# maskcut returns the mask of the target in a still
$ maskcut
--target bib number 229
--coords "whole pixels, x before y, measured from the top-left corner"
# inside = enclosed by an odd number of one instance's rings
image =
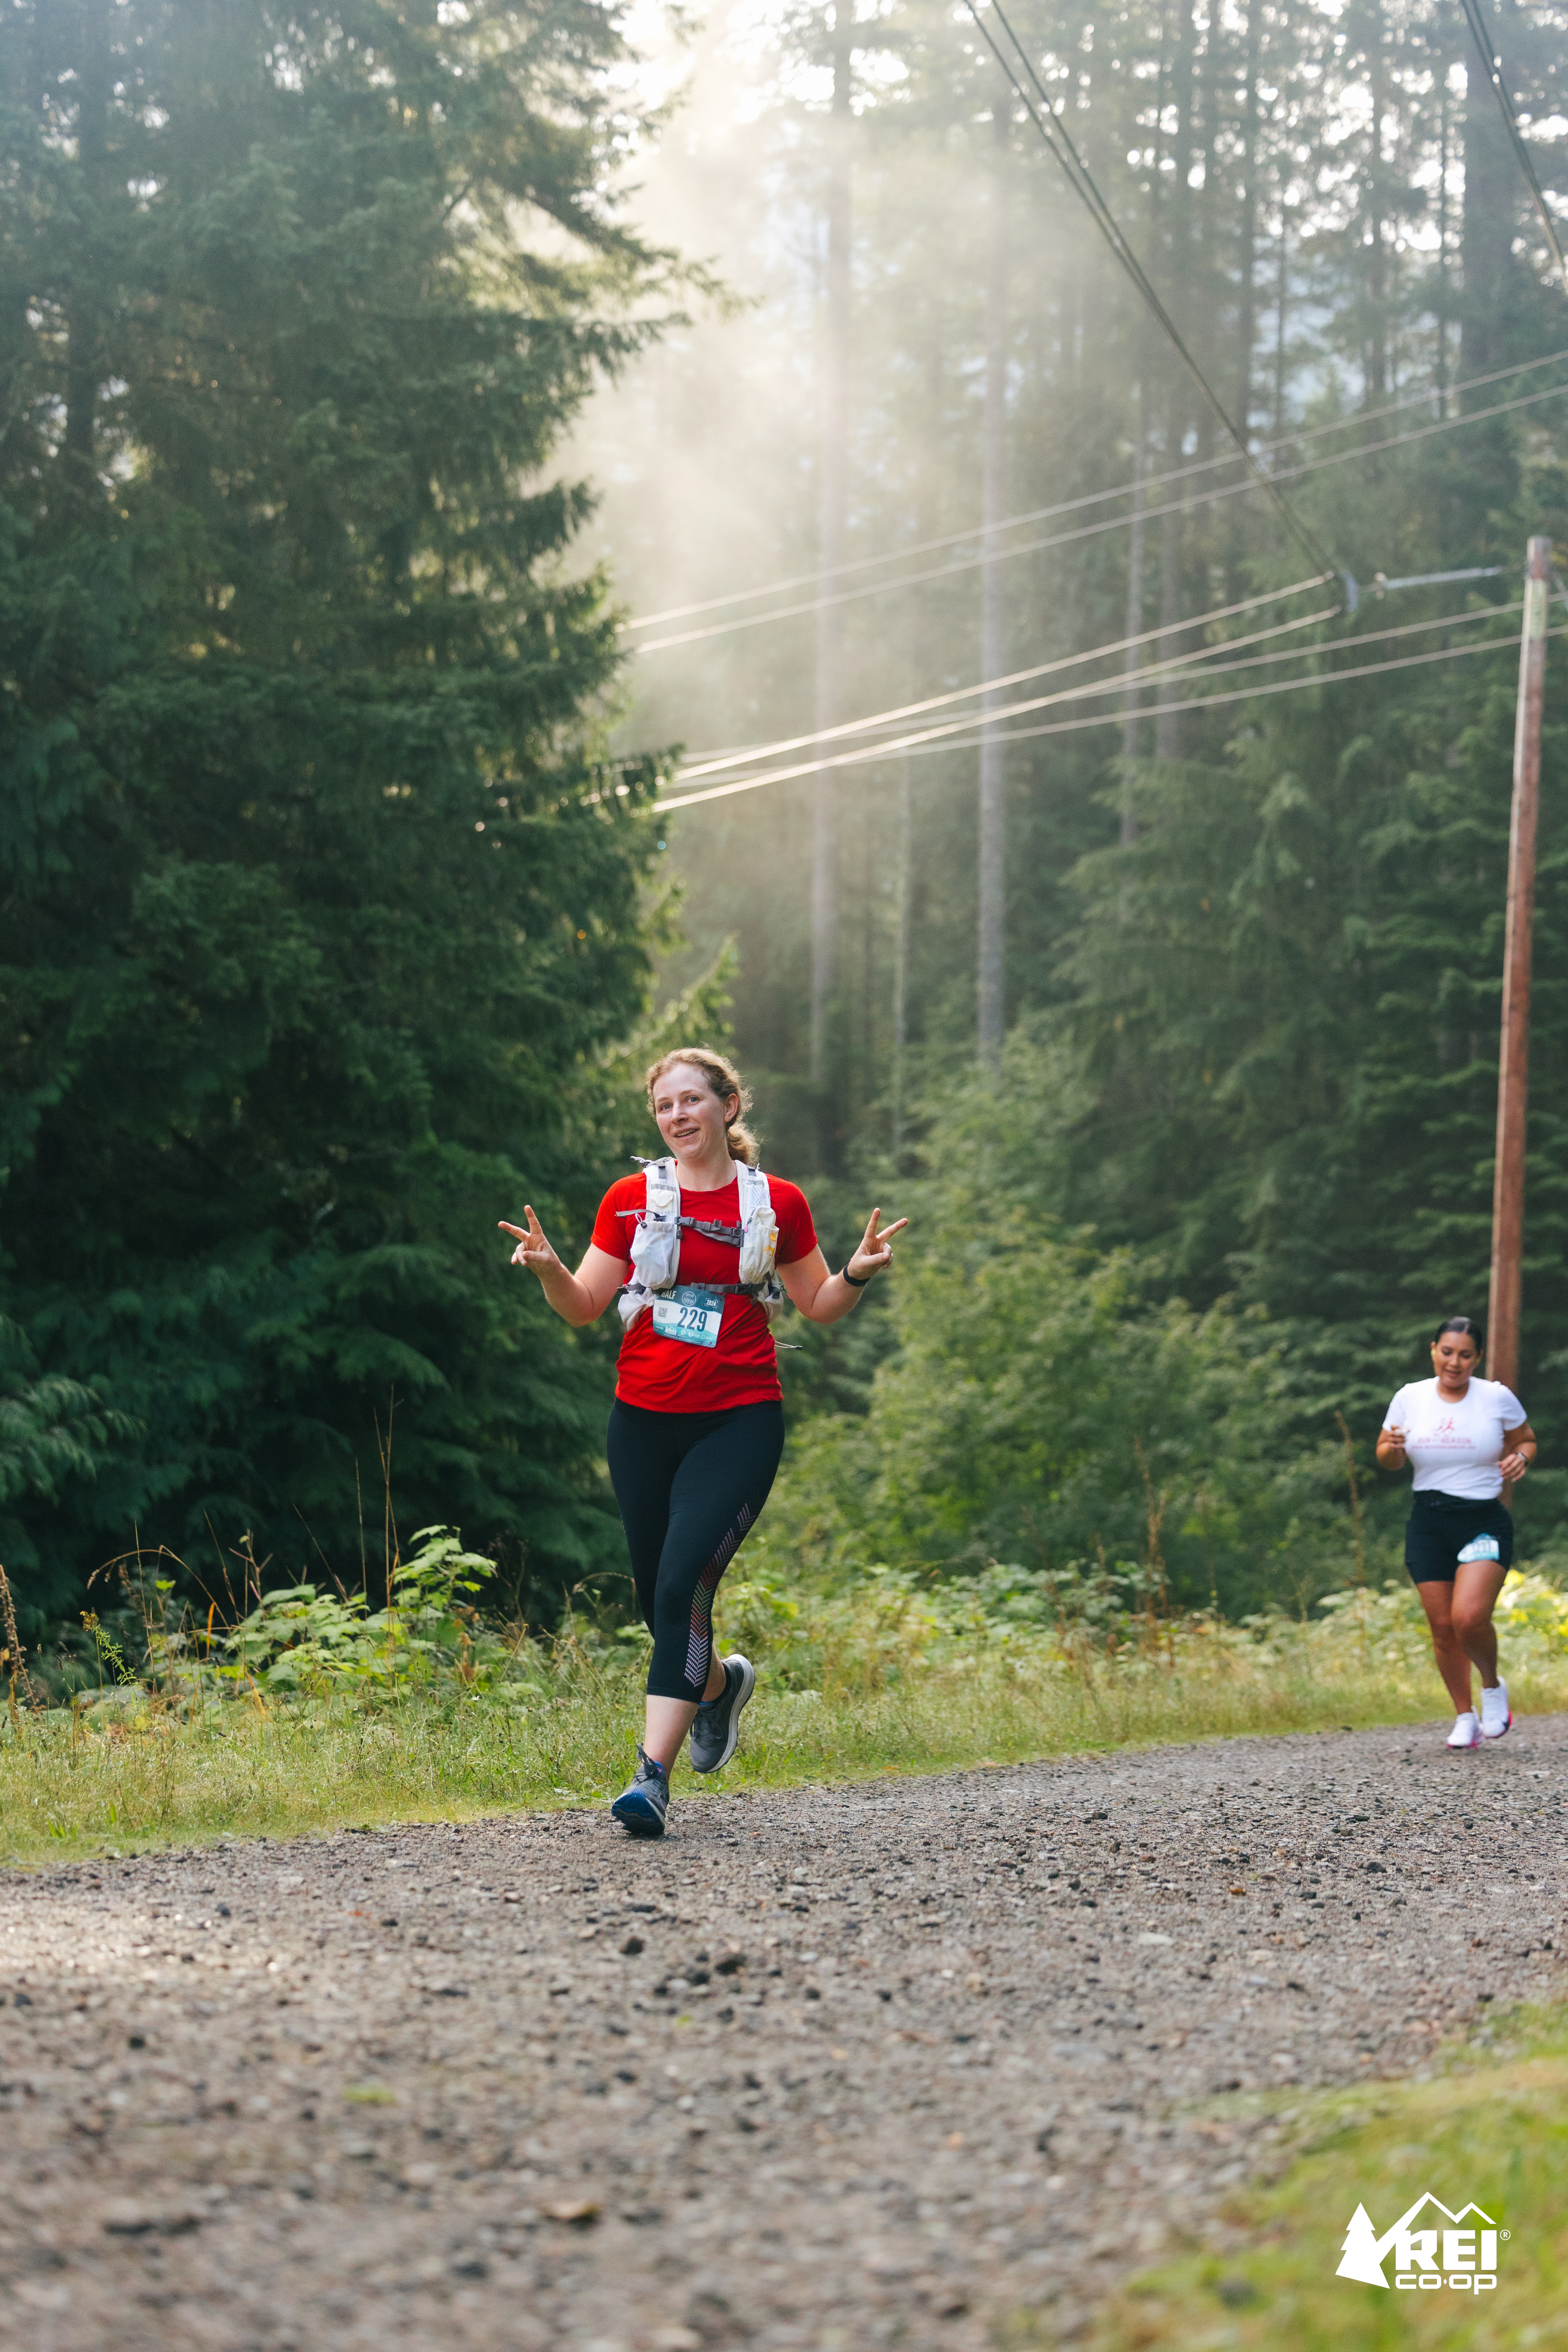
[[[652,1311],[654,1328],[658,1335],[686,1345],[708,1349],[717,1348],[722,1318],[723,1294],[688,1289],[654,1301]]]

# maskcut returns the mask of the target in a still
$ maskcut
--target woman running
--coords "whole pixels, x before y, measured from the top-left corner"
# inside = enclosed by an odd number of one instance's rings
[[[1500,1677],[1492,1612],[1513,1559],[1513,1522],[1501,1496],[1526,1474],[1538,1443],[1521,1402],[1508,1387],[1475,1375],[1482,1353],[1482,1333],[1468,1317],[1452,1317],[1441,1323],[1430,1346],[1434,1378],[1403,1386],[1393,1400],[1375,1448],[1378,1464],[1391,1470],[1415,1465],[1413,1505],[1405,1533],[1405,1561],[1429,1621],[1437,1666],[1457,1709],[1457,1720],[1446,1744],[1466,1749],[1507,1733],[1512,1723],[1506,1684]],[[1479,1717],[1472,1706],[1471,1664],[1479,1670],[1482,1687]]]
[[[766,1502],[781,1457],[785,1428],[770,1317],[785,1295],[810,1321],[828,1325],[851,1312],[870,1278],[891,1262],[891,1241],[907,1219],[880,1231],[878,1209],[842,1273],[829,1273],[802,1192],[757,1170],[757,1145],[742,1120],[752,1098],[731,1062],[705,1046],[668,1054],[647,1073],[647,1102],[669,1156],[614,1184],[600,1205],[590,1244],[574,1275],[561,1263],[529,1206],[526,1231],[502,1223],[519,1240],[512,1260],[537,1274],[551,1307],[574,1328],[595,1321],[618,1292],[625,1328],[608,1433],[608,1464],[630,1554],[638,1608],[653,1639],[643,1739],[634,1779],[610,1810],[633,1836],[660,1837],[667,1823],[669,1770],[689,1731],[692,1769],[711,1773],[731,1758],[756,1674],[743,1655],[717,1658],[710,1631],[714,1595],[727,1564]]]

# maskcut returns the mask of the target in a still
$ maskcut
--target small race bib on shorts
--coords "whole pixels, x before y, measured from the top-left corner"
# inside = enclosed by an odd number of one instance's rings
[[[1498,1538],[1490,1534],[1482,1534],[1476,1537],[1458,1552],[1457,1559],[1459,1563],[1467,1563],[1479,1560],[1498,1561],[1501,1556]]]
[[[723,1313],[723,1293],[682,1286],[668,1295],[655,1298],[652,1309],[654,1329],[658,1335],[689,1346],[714,1349],[718,1345]]]

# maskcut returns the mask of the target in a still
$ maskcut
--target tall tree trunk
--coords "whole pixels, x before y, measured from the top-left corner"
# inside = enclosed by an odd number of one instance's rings
[[[818,563],[826,575],[843,562],[845,550],[849,415],[852,192],[850,140],[853,20],[848,0],[835,0],[833,52],[834,83],[827,129],[826,259],[821,382]],[[810,1036],[810,1076],[819,1089],[827,1078],[829,1024],[837,961],[838,857],[836,772],[824,767],[816,772],[814,799]],[[837,583],[826,577],[820,586],[816,631],[816,726],[820,735],[837,722],[841,699],[840,618],[828,603]]]
[[[1193,152],[1187,170],[1200,172],[1201,185],[1190,193],[1191,292],[1187,303],[1197,350],[1213,380],[1218,353],[1222,284],[1226,289],[1225,256],[1217,228],[1223,170],[1220,156],[1221,90],[1225,41],[1221,9],[1208,7],[1202,46],[1198,48],[1194,21],[1194,89]],[[1198,457],[1212,456],[1216,425],[1207,402],[1198,401],[1194,417]]]
[[[1259,0],[1248,0],[1244,62],[1244,85],[1240,131],[1242,183],[1237,237],[1238,302],[1237,330],[1237,374],[1235,418],[1244,436],[1250,433],[1253,394],[1254,343],[1257,336],[1256,277],[1257,260],[1259,24]]]
[[[1005,509],[1006,373],[1008,361],[1008,237],[1007,194],[1003,162],[1009,131],[1008,110],[998,102],[993,116],[995,155],[990,179],[985,325],[986,370],[982,460],[981,676],[987,680],[1001,676],[1005,664],[1005,619],[998,525]],[[994,688],[983,697],[978,800],[977,1045],[981,1060],[993,1066],[999,1058],[1005,1029],[1005,751],[996,728],[984,723],[1005,700],[1005,691]]]
[[[1368,314],[1366,397],[1368,405],[1380,405],[1388,394],[1388,250],[1386,234],[1383,125],[1388,100],[1384,18],[1381,5],[1372,5],[1366,38],[1366,58],[1372,116],[1366,189],[1366,204],[1370,239],[1366,274]]]
[[[1288,190],[1282,183],[1280,192],[1280,226],[1279,245],[1274,364],[1273,436],[1278,443],[1285,435],[1288,340],[1289,250],[1289,216],[1286,202]]]
[[[100,373],[101,280],[102,257],[94,236],[106,191],[107,118],[110,91],[110,28],[111,0],[79,0],[77,160],[83,214],[74,260],[74,279],[67,303],[67,352],[61,463],[67,509],[79,514],[97,505],[100,492],[96,463],[96,411]]]
[[[1447,417],[1449,317],[1451,309],[1448,196],[1450,131],[1450,101],[1447,82],[1447,60],[1443,58],[1440,68],[1439,113],[1439,179],[1437,197],[1438,232],[1439,236],[1437,329],[1436,372],[1439,418]]]
[[[1179,492],[1163,491],[1168,509],[1161,520],[1160,555],[1160,622],[1163,629],[1169,630],[1181,618],[1184,513],[1175,501]],[[1180,741],[1179,717],[1174,709],[1165,709],[1154,719],[1156,759],[1172,760],[1178,756]],[[1180,406],[1173,396],[1168,413],[1170,417],[1164,438],[1165,468],[1170,471],[1179,462],[1183,438]],[[1180,649],[1177,637],[1173,634],[1158,640],[1159,658],[1170,658]]]
[[[1517,211],[1517,166],[1490,88],[1475,57],[1466,57],[1467,90],[1463,131],[1463,300],[1460,366],[1464,378],[1484,373],[1504,362],[1503,331],[1516,266],[1512,249]],[[1479,401],[1492,396],[1485,393],[1471,396]]]
[[[1175,119],[1172,140],[1173,172],[1168,222],[1168,286],[1164,297],[1178,317],[1190,313],[1194,270],[1193,134],[1196,0],[1179,0],[1177,41],[1172,78],[1171,101]],[[1163,628],[1181,617],[1184,517],[1174,499],[1180,493],[1165,492],[1169,509],[1161,524],[1161,624]],[[1167,471],[1180,461],[1187,419],[1185,380],[1172,382],[1167,397],[1163,448]],[[1155,757],[1164,760],[1176,758],[1179,747],[1178,718],[1173,710],[1155,719]],[[1158,651],[1163,657],[1177,650],[1173,639],[1161,639]]]
[[[1147,455],[1145,396],[1142,381],[1136,394],[1136,432],[1125,616],[1125,635],[1131,641],[1141,634],[1142,625]],[[1136,819],[1131,765],[1137,754],[1139,690],[1131,687],[1123,698],[1122,753],[1125,765],[1121,786],[1120,825],[1121,845],[1130,846],[1136,838]],[[1124,652],[1123,673],[1131,674],[1144,661],[1144,649],[1130,643]]]
[[[909,1018],[909,974],[912,891],[912,803],[911,762],[907,756],[900,761],[897,810],[895,887],[896,893],[892,1003],[892,1045],[890,1156],[895,1172],[900,1172],[905,1142],[905,1133]]]
[[[1242,62],[1242,99],[1238,133],[1241,179],[1237,231],[1237,375],[1234,416],[1243,436],[1250,440],[1254,394],[1254,349],[1258,330],[1256,277],[1258,265],[1258,91],[1260,41],[1260,0],[1248,0]],[[1224,530],[1227,557],[1227,593],[1232,599],[1240,593],[1243,520],[1237,501],[1231,503]]]

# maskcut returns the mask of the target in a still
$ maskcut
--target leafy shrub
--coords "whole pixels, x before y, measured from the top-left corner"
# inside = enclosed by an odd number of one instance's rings
[[[1237,1612],[1284,1601],[1299,1607],[1343,1576],[1351,1528],[1340,1498],[1343,1452],[1314,1432],[1283,1338],[1258,1315],[1161,1300],[1129,1251],[1107,1254],[996,1188],[982,1154],[954,1151],[942,1177],[918,1189],[913,1204],[920,1245],[904,1254],[890,1294],[898,1349],[877,1370],[866,1415],[812,1420],[800,1433],[748,1559],[765,1581],[842,1583],[873,1564],[974,1575],[991,1559],[1021,1559],[1089,1591],[1108,1574],[1147,1578],[1176,1602]]]
[[[390,1605],[373,1612],[363,1591],[334,1596],[308,1582],[265,1594],[256,1608],[223,1639],[222,1662],[211,1669],[219,1683],[254,1684],[272,1692],[320,1692],[335,1684],[390,1693],[454,1676],[466,1687],[489,1688],[501,1679],[516,1648],[484,1622],[473,1600],[493,1571],[490,1560],[465,1550],[453,1530],[432,1527],[416,1535],[414,1558],[392,1570]]]

